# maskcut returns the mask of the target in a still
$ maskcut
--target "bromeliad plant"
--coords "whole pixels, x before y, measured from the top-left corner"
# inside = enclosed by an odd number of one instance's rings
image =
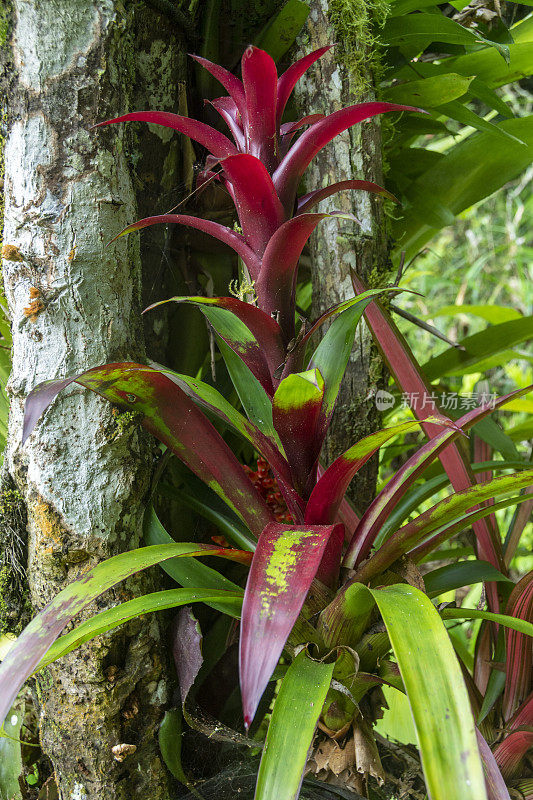
[[[205,484],[199,508],[210,502],[206,512],[236,546],[172,542],[150,508],[144,533],[149,545],[104,561],[60,593],[29,625],[0,667],[0,716],[3,720],[22,682],[32,673],[92,637],[146,611],[203,601],[240,619],[240,677],[244,722],[247,730],[282,654],[291,662],[280,685],[269,724],[257,785],[257,800],[296,799],[317,725],[328,742],[343,741],[354,731],[360,734],[353,761],[363,753],[378,779],[382,773],[372,732],[379,689],[385,683],[407,693],[415,722],[428,791],[433,800],[475,800],[508,797],[502,778],[514,778],[531,739],[531,685],[527,666],[533,592],[532,574],[512,589],[504,614],[499,613],[509,583],[501,541],[494,527],[494,510],[528,500],[519,490],[533,483],[533,468],[476,483],[460,444],[467,430],[523,391],[475,408],[453,423],[434,404],[426,416],[373,433],[350,447],[325,470],[319,458],[359,320],[364,312],[400,386],[407,392],[426,385],[408,349],[376,299],[380,291],[367,291],[355,275],[356,297],[326,312],[310,327],[296,317],[295,296],[298,260],[309,235],[327,214],[309,212],[320,200],[346,188],[389,194],[369,182],[347,181],[297,197],[298,182],[313,156],[339,132],[379,113],[418,109],[380,102],[351,106],[326,117],[315,115],[293,123],[281,123],[285,105],[297,80],[328,48],[323,48],[294,63],[280,78],[268,54],[249,46],[242,59],[242,81],[220,67],[197,58],[230,94],[212,103],[228,125],[234,141],[201,122],[164,112],[138,112],[109,122],[137,120],[166,125],[200,142],[210,152],[201,181],[221,181],[235,202],[240,228],[235,231],[208,220],[172,214],[145,219],[125,229],[124,234],[159,222],[190,225],[229,244],[242,260],[253,299],[178,297],[172,300],[196,305],[210,322],[245,413],[238,412],[213,386],[156,365],[117,363],[96,367],[78,375],[41,384],[27,397],[24,439],[59,392],[74,381],[120,406],[140,412],[141,422]],[[493,620],[502,632],[492,642],[489,628],[482,656],[507,651],[507,684],[502,696],[506,738],[499,732],[500,672],[491,671],[484,702],[471,675],[460,667],[442,619],[459,617]],[[422,424],[429,441],[407,460],[359,518],[344,497],[352,477],[384,443]],[[164,562],[185,588],[147,595],[101,613],[58,639],[67,622],[105,590],[138,570]],[[456,492],[418,516],[385,532],[387,521],[427,466],[438,456]],[[475,528],[478,559],[421,577],[415,564],[470,524]],[[472,580],[473,563],[478,580],[486,580],[490,609],[437,609],[429,597]],[[196,563],[192,573],[176,557],[219,556],[250,566],[244,591],[215,571]],[[236,430],[260,455],[259,470],[250,477],[204,412]],[[327,320],[330,324],[318,347],[311,347],[312,337]],[[475,730],[474,715],[482,711],[483,735]]]

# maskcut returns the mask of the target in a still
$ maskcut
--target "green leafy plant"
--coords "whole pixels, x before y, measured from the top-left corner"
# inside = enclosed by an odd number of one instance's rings
[[[196,305],[211,324],[244,412],[237,411],[212,385],[153,364],[121,363],[101,365],[72,377],[45,382],[31,392],[26,403],[24,440],[62,389],[75,382],[129,410],[191,471],[199,485],[189,500],[235,545],[173,542],[150,508],[145,523],[146,546],[100,563],[61,592],[27,627],[0,666],[0,716],[3,720],[26,677],[95,635],[147,611],[203,602],[240,620],[240,681],[244,727],[249,730],[272,675],[281,680],[269,721],[257,783],[257,800],[297,798],[317,724],[326,743],[356,736],[375,777],[383,774],[371,728],[380,714],[380,687],[386,684],[406,693],[412,710],[428,792],[434,800],[479,800],[508,796],[504,780],[516,779],[531,741],[531,656],[533,572],[513,586],[507,567],[516,536],[503,550],[494,515],[498,509],[528,502],[533,469],[526,464],[511,474],[477,480],[462,445],[467,430],[528,391],[530,387],[478,405],[454,421],[441,411],[414,357],[377,298],[398,288],[368,291],[354,273],[355,297],[327,311],[310,327],[296,313],[295,292],[299,257],[309,236],[326,215],[309,212],[320,199],[346,189],[361,189],[388,196],[380,186],[352,180],[297,197],[298,181],[312,158],[339,132],[376,114],[419,109],[382,102],[362,104],[293,122],[281,122],[285,105],[296,82],[327,47],[304,57],[278,78],[273,60],[263,51],[249,46],[242,59],[242,81],[215,64],[197,59],[230,93],[212,103],[228,126],[234,141],[199,121],[164,112],[136,112],[109,122],[137,120],[166,125],[197,140],[210,151],[198,185],[219,180],[234,200],[240,226],[235,230],[185,214],[149,217],[126,228],[124,234],[161,222],[190,225],[230,245],[242,260],[249,302],[236,298],[175,297],[172,301]],[[375,432],[352,445],[326,469],[320,465],[320,455],[358,323],[364,314],[401,390],[426,392],[429,400],[418,418]],[[429,440],[404,462],[362,515],[356,513],[344,496],[352,478],[379,448],[399,435],[423,428]],[[138,571],[159,563],[183,586],[135,599],[98,614],[60,637],[67,623],[104,591]],[[454,492],[415,517],[400,513],[392,529],[386,527],[426,468],[438,457]],[[456,656],[444,619],[484,619],[477,673],[471,674]],[[454,564],[421,577],[416,564],[472,525],[477,561]],[[430,598],[448,589],[483,580],[489,609],[437,608]],[[257,470],[245,469],[205,413],[237,432],[259,455]],[[248,567],[245,589],[195,559],[213,555]],[[184,712],[200,662],[192,647],[177,661]],[[506,688],[490,661],[506,661]],[[313,345],[313,336],[327,320],[330,324],[318,347]],[[161,740],[168,753],[169,740],[165,726]]]
[[[533,153],[533,119],[532,115],[518,116],[502,94],[501,88],[533,74],[533,19],[530,15],[506,26],[500,10],[485,9],[478,14],[469,6],[449,18],[450,6],[443,10],[428,0],[394,0],[390,6],[388,18],[378,36],[385,47],[382,95],[384,99],[421,105],[429,111],[426,117],[417,119],[407,116],[399,120],[386,147],[391,185],[403,206],[392,225],[398,252],[403,251],[411,258],[442,228],[451,225],[459,214],[520,175],[531,162]]]

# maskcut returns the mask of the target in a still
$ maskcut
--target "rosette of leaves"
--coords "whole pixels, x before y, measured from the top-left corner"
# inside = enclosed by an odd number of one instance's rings
[[[416,111],[396,104],[370,103],[342,109],[329,116],[282,123],[283,110],[295,82],[325,49],[294,63],[279,79],[271,57],[250,46],[242,59],[242,81],[214,64],[201,60],[230,94],[213,103],[231,130],[233,141],[203,123],[166,112],[137,112],[113,121],[143,120],[169,126],[201,142],[210,152],[202,180],[221,180],[235,202],[240,231],[186,215],[153,216],[128,227],[123,234],[163,221],[189,225],[218,238],[237,251],[255,285],[255,303],[233,298],[171,298],[198,306],[212,326],[245,413],[236,410],[213,386],[159,366],[130,363],[105,364],[64,379],[44,382],[27,397],[24,438],[31,435],[40,417],[62,390],[75,381],[120,406],[138,412],[143,425],[183,462],[205,487],[198,503],[236,547],[171,541],[150,509],[145,522],[148,546],[106,560],[65,589],[30,623],[0,667],[0,718],[4,718],[20,686],[30,674],[99,633],[147,611],[203,601],[240,619],[240,681],[245,729],[251,725],[264,692],[282,655],[289,660],[270,718],[256,789],[257,800],[297,797],[317,726],[329,742],[357,736],[352,767],[380,778],[382,774],[371,727],[379,715],[379,687],[387,684],[407,693],[414,718],[428,791],[434,800],[480,800],[496,796],[490,787],[516,775],[523,760],[531,702],[526,640],[532,633],[529,579],[512,590],[504,615],[499,610],[510,582],[493,511],[528,499],[519,492],[533,482],[532,468],[477,482],[459,444],[466,431],[527,389],[479,406],[452,423],[434,403],[427,415],[374,433],[355,443],[325,470],[318,461],[360,318],[364,312],[402,389],[428,385],[403,341],[376,300],[381,291],[367,292],[354,275],[356,296],[323,314],[310,328],[295,313],[295,286],[299,257],[307,239],[324,215],[309,212],[318,200],[345,188],[387,193],[375,185],[351,180],[297,198],[298,181],[312,157],[341,130],[385,111]],[[511,688],[503,693],[505,711],[518,734],[499,743],[492,694],[484,709],[486,740],[477,738],[474,716],[477,687],[472,677],[463,674],[442,619],[455,613],[464,618],[480,616],[505,627]],[[422,580],[416,563],[471,524],[475,530],[478,578],[486,582],[490,611],[459,609],[439,611],[431,601],[431,579]],[[352,477],[384,443],[422,424],[429,440],[406,461],[360,517],[344,497]],[[184,588],[153,593],[107,610],[60,637],[66,624],[99,594],[135,572],[162,562]],[[279,520],[205,412],[225,423],[247,440],[268,464],[292,522]],[[455,492],[412,520],[408,513],[376,548],[387,521],[423,472],[439,457]],[[249,567],[245,589],[195,560],[202,556],[218,556]],[[319,346],[312,347],[312,336],[327,319],[331,323]],[[447,573],[438,586],[450,586],[458,577]],[[182,694],[185,703],[191,676]]]

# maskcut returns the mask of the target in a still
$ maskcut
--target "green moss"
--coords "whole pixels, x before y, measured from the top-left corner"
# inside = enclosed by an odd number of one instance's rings
[[[0,0],[0,47],[3,47],[6,43],[9,34],[11,21],[11,12],[8,3],[4,2]]]
[[[116,428],[113,438],[118,438],[140,424],[144,418],[144,413],[140,411],[121,411],[117,409],[113,409],[113,415]]]
[[[329,16],[336,33],[335,39],[340,43],[340,56],[350,75],[353,94],[362,94],[372,88],[379,80],[381,73],[380,42],[375,30],[382,27],[388,15],[390,6],[387,0],[329,0]]]

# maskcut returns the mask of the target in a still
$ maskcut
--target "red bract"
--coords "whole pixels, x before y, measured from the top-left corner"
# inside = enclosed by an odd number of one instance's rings
[[[245,263],[256,286],[258,307],[279,320],[285,345],[293,339],[295,308],[294,290],[300,254],[314,228],[326,215],[303,214],[321,200],[337,192],[348,189],[365,190],[391,197],[388,192],[375,184],[362,181],[347,181],[312,192],[298,202],[296,196],[299,181],[313,157],[337,135],[357,123],[389,111],[422,111],[412,107],[380,102],[358,104],[339,110],[328,116],[312,115],[295,122],[280,124],[289,97],[297,81],[313,63],[330,48],[324,47],[299,60],[278,78],[275,62],[267,53],[250,45],[244,53],[241,63],[242,81],[221,67],[197,56],[192,56],[219,81],[230,95],[211,102],[229,128],[235,144],[213,128],[197,121],[165,112],[135,112],[100,124],[127,121],[144,121],[170,127],[196,140],[208,150],[216,161],[209,159],[208,172],[203,172],[202,181],[215,175],[226,187],[235,204],[242,236],[223,226],[184,215],[166,215],[150,217],[125,228],[124,234],[153,224],[170,222],[192,226],[223,241],[235,250]],[[302,215],[298,221],[290,221],[294,214]],[[293,142],[294,137],[306,126],[306,130]]]

